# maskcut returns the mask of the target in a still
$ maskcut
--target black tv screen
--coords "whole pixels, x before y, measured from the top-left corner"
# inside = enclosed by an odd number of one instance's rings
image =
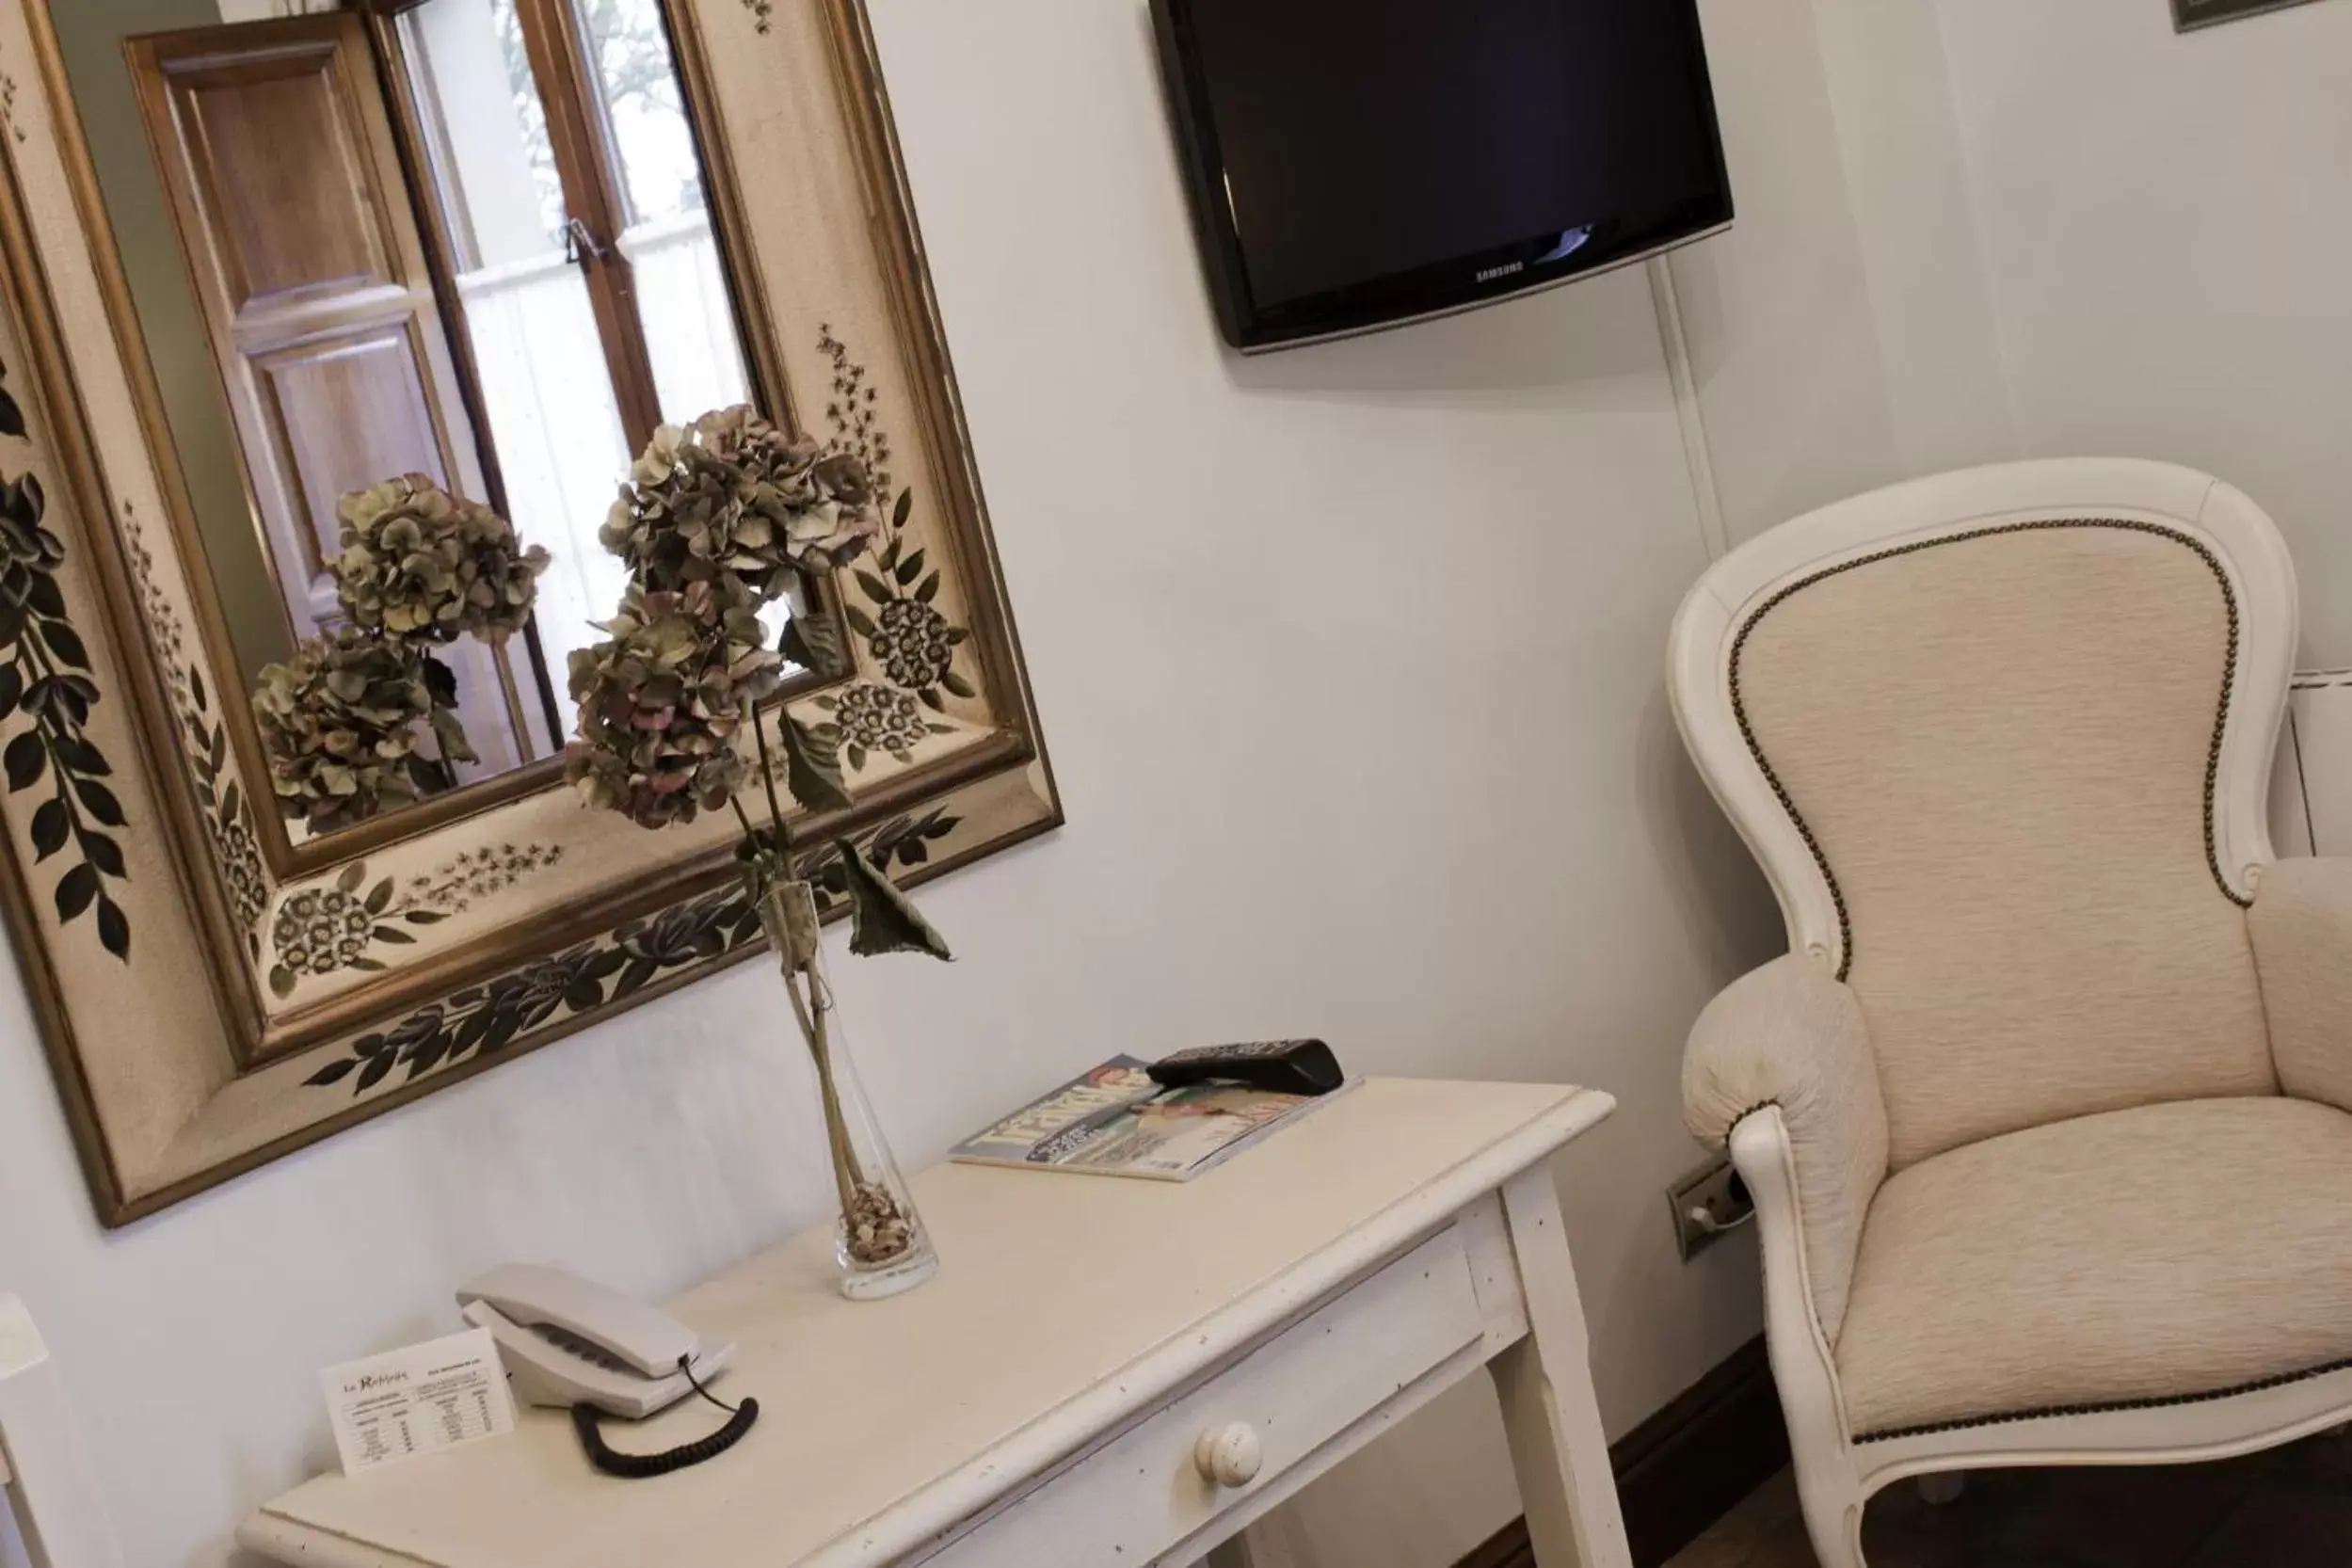
[[[1222,325],[1228,340],[1245,352],[1283,346],[1465,308],[1620,264],[1727,225],[1733,209],[1694,0],[1152,0],[1177,131]]]

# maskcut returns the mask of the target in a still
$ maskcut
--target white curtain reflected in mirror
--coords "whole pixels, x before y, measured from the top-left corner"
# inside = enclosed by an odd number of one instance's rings
[[[403,17],[407,64],[440,200],[460,309],[510,517],[521,536],[547,546],[555,562],[540,580],[536,636],[559,700],[568,653],[596,639],[591,622],[608,616],[626,580],[625,569],[598,544],[597,532],[631,456],[552,148],[547,115],[531,72],[515,0],[434,0]]]
[[[682,424],[705,412],[748,401],[750,391],[690,121],[670,58],[659,0],[576,0],[600,93],[600,130],[612,159],[621,172],[627,221],[618,247],[635,269],[638,305],[664,421]]]
[[[656,422],[680,423],[749,399],[751,392],[687,109],[657,0],[433,0],[402,18],[408,72],[434,167],[489,436],[518,530],[549,548],[556,562],[541,581],[537,640],[561,711],[568,654],[594,642],[619,600],[627,574],[596,540],[618,479]],[[588,132],[569,160],[560,158],[533,64],[533,24],[582,51],[593,98],[556,112]],[[600,326],[592,289],[600,272],[620,273],[631,312],[614,327]],[[640,353],[651,377],[651,398],[643,408],[622,408],[630,363]],[[583,190],[577,214],[567,191]]]

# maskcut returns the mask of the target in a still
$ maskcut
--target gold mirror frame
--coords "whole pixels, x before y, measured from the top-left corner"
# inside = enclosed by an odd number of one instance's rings
[[[0,602],[0,697],[22,668],[24,690],[0,703],[6,909],[102,1221],[117,1225],[752,955],[764,942],[734,883],[727,813],[659,834],[583,808],[546,763],[299,846],[251,805],[271,797],[253,734],[219,694],[240,688],[177,486],[179,478],[43,0],[0,0],[0,382],[21,417],[0,421],[0,512],[19,525]],[[805,842],[850,835],[911,884],[1056,826],[1061,821],[861,0],[664,0],[757,376],[778,404],[820,408],[845,355],[860,366],[915,500],[886,568],[882,541],[832,585],[856,665],[844,678],[802,682],[787,698],[801,723],[840,726],[845,691],[924,721],[902,755],[858,747],[850,810],[804,823]],[[43,673],[80,682],[62,697]]]

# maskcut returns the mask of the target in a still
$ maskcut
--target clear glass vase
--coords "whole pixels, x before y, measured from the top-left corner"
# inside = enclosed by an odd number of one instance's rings
[[[794,1019],[795,1046],[812,1060],[840,1215],[836,1226],[835,1253],[841,1294],[855,1300],[874,1300],[902,1293],[927,1281],[938,1269],[938,1256],[858,1080],[841,1032],[824,969],[814,896],[807,881],[790,880],[773,884],[760,902],[760,918],[779,960]]]

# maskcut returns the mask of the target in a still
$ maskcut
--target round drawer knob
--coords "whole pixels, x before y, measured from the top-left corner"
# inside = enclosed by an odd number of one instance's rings
[[[1239,1488],[1250,1484],[1259,1474],[1263,1458],[1259,1437],[1248,1424],[1236,1422],[1206,1431],[1195,1440],[1194,1464],[1204,1479],[1224,1488]]]

